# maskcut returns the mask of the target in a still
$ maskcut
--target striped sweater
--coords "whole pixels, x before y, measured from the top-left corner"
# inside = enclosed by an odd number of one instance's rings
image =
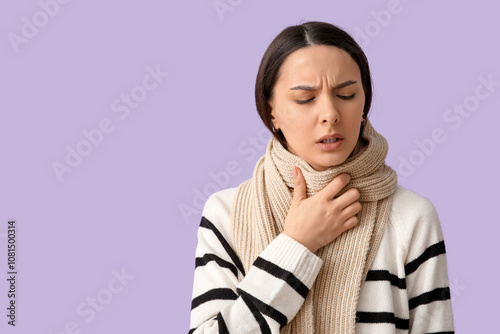
[[[281,233],[266,247],[246,273],[232,245],[229,214],[236,187],[222,190],[211,195],[205,203],[198,232],[198,241],[196,253],[189,334],[216,333],[244,334],[251,333],[279,333],[280,329],[293,319],[302,305],[320,270],[323,260],[294,239]],[[379,249],[363,284],[357,304],[356,333],[454,333],[445,247],[438,215],[432,203],[426,198],[398,185],[393,196],[390,214]]]

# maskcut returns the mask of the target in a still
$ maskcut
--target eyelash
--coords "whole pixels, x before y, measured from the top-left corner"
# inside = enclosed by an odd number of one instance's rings
[[[337,96],[344,100],[350,100],[354,98],[355,96],[355,94],[353,94],[349,96],[343,96],[339,95]],[[313,100],[314,98],[314,97],[308,100],[297,100],[295,101],[299,104],[305,104]]]

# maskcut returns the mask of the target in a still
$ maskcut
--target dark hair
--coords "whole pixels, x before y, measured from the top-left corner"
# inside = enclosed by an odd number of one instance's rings
[[[326,45],[339,47],[349,53],[359,67],[360,71],[362,84],[365,95],[365,103],[363,111],[363,117],[366,118],[371,105],[372,95],[372,85],[371,76],[367,59],[361,48],[353,38],[343,30],[332,24],[324,22],[314,21],[310,21],[299,25],[289,26],[279,33],[270,44],[264,54],[260,64],[256,79],[255,90],[255,97],[257,110],[263,122],[284,147],[287,148],[286,140],[280,128],[276,133],[272,131],[272,124],[271,107],[267,101],[272,98],[275,84],[277,81],[281,67],[287,56],[298,49],[314,45]],[[363,133],[364,125],[361,125],[360,136]]]

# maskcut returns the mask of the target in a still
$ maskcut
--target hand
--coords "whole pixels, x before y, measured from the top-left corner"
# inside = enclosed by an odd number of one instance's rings
[[[300,169],[296,167],[292,167],[297,171],[294,174],[294,194],[288,214],[285,220],[284,229],[284,233],[301,243],[314,253],[320,248],[331,242],[346,230],[355,226],[358,222],[356,215],[361,209],[361,203],[358,201],[360,194],[358,190],[353,187],[334,200],[334,196],[351,180],[349,174],[341,174],[334,178],[325,188],[308,198],[306,194],[306,181]]]

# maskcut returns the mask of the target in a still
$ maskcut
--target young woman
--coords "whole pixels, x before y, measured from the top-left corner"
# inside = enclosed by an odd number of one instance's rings
[[[385,163],[389,143],[373,127],[368,118],[372,95],[371,78],[366,56],[352,37],[334,25],[322,22],[307,22],[283,30],[271,43],[263,56],[257,76],[255,90],[257,109],[262,120],[273,135],[264,154],[257,162],[252,177],[238,186],[213,193],[205,204],[199,229],[189,333],[425,333],[450,333],[454,331],[444,242],[438,215],[432,203],[424,197],[398,185],[396,172]]]

